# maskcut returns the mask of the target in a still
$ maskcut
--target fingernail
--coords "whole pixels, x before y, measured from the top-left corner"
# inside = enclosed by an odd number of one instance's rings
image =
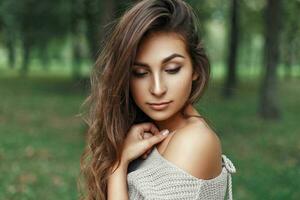
[[[160,133],[163,135],[167,135],[169,132],[169,130],[167,129],[164,130]]]

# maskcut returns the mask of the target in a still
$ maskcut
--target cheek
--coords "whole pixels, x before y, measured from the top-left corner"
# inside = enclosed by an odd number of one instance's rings
[[[131,80],[130,83],[130,90],[132,97],[137,105],[138,105],[145,100],[142,98],[145,97],[145,89],[142,88],[145,88],[144,84],[140,81]]]
[[[190,72],[188,71],[184,71],[175,78],[170,80],[169,85],[168,83],[170,90],[172,87],[172,91],[175,92],[176,96],[181,98],[185,96],[189,96],[191,90],[192,82],[192,76]]]

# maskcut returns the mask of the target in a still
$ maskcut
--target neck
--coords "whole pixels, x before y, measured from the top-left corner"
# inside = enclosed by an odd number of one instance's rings
[[[156,126],[158,127],[160,131],[164,129],[168,129],[171,133],[172,132],[183,127],[188,123],[188,119],[184,118],[180,112],[178,112],[169,118],[165,120],[161,121],[155,121]],[[200,116],[196,109],[190,104],[186,107],[185,113],[186,113],[189,115],[196,115]]]

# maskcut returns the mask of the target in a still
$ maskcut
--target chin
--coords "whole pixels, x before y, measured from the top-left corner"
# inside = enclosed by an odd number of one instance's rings
[[[168,119],[172,116],[169,112],[165,111],[158,111],[150,110],[152,111],[148,111],[147,114],[152,120],[157,121],[163,121]]]

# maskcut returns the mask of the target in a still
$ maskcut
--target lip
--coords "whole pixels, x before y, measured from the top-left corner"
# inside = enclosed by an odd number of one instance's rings
[[[149,104],[152,109],[157,110],[162,110],[168,107],[171,102],[170,100],[169,102],[155,103],[156,104],[152,103],[150,104],[149,102]]]
[[[154,103],[148,103],[151,105],[158,105],[167,104],[171,102],[172,101],[165,101],[167,102]]]

